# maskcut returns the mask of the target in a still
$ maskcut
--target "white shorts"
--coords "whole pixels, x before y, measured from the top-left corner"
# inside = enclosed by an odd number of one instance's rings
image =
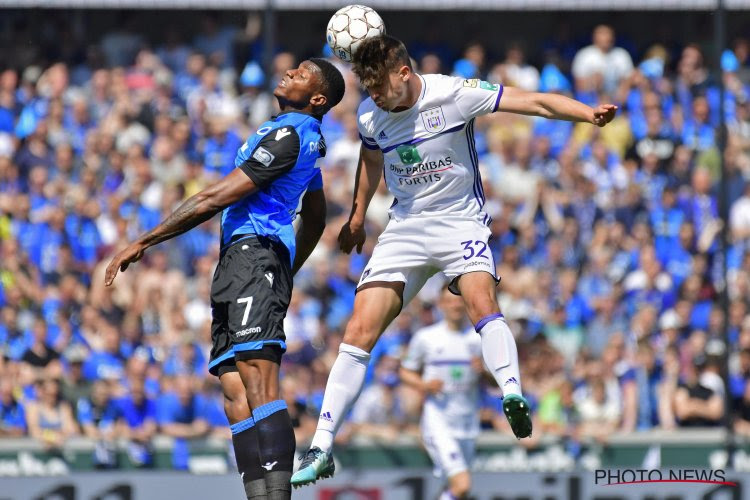
[[[434,471],[435,476],[447,479],[459,473],[470,470],[475,454],[475,438],[457,438],[446,432],[436,432],[423,428],[422,438],[427,452],[431,459],[434,465]]]
[[[418,217],[399,220],[392,219],[380,236],[369,261],[360,279],[358,287],[370,282],[384,281],[389,282],[399,281],[404,282],[403,305],[406,306],[431,276],[440,271],[451,281],[451,292],[458,294],[454,279],[464,274],[477,271],[489,272],[497,281],[494,259],[488,245],[491,234],[490,228],[473,218],[457,217],[433,217]]]

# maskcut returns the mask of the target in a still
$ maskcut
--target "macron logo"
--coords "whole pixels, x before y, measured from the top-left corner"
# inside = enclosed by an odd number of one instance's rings
[[[510,384],[514,384],[519,385],[519,383],[515,377],[510,377],[512,378],[507,379],[505,383],[504,382],[504,386],[506,386]]]
[[[282,128],[277,131],[275,138],[276,142],[291,134],[291,132],[289,132],[287,128]]]
[[[270,471],[274,468],[273,467],[279,462],[275,461],[273,463],[269,462],[261,466],[264,468],[268,471]]]
[[[274,276],[272,272],[268,272],[264,274],[267,280],[268,280],[271,287],[273,286]]]
[[[322,419],[332,423],[333,421],[332,417],[330,412],[325,412],[321,414],[320,419]]]

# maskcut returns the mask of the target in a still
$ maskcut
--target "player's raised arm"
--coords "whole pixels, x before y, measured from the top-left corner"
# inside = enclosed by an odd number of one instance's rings
[[[531,92],[512,87],[505,87],[497,109],[501,111],[527,115],[540,116],[546,118],[589,123],[602,127],[611,121],[615,116],[618,106],[611,104],[601,104],[594,108],[575,100],[559,94]]]
[[[366,211],[377,189],[382,173],[384,158],[380,149],[371,149],[362,145],[360,152],[360,158],[356,174],[353,204],[349,220],[342,228],[338,238],[341,250],[349,254],[356,245],[357,253],[361,252],[366,237],[364,228]]]
[[[323,233],[326,223],[326,216],[327,208],[323,190],[319,189],[316,190],[308,190],[303,198],[300,213],[301,223],[296,234],[296,252],[292,271],[293,275],[297,273],[314,249]]]
[[[171,215],[152,230],[142,236],[115,255],[106,269],[105,282],[107,286],[111,285],[118,271],[125,271],[130,264],[139,260],[147,248],[179,235],[208,220],[223,209],[257,190],[255,182],[240,169],[234,169],[231,173],[216,183],[195,194],[180,205]]]

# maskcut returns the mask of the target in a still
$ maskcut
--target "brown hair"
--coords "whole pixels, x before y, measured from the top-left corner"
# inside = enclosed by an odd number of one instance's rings
[[[406,46],[399,40],[386,34],[365,39],[358,48],[353,57],[353,70],[359,78],[362,85],[366,88],[374,87],[380,85],[391,71],[396,70],[402,66],[406,66],[412,69],[411,61]]]

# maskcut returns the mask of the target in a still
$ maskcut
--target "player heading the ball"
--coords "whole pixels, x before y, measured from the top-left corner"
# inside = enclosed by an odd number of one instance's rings
[[[495,287],[499,281],[488,242],[491,235],[474,140],[474,118],[498,111],[588,123],[603,126],[614,118],[617,107],[606,103],[594,108],[557,94],[534,93],[481,81],[441,75],[416,75],[404,43],[386,34],[364,40],[354,54],[353,69],[370,96],[358,108],[358,125],[362,143],[352,211],[338,238],[341,250],[347,253],[361,250],[366,238],[364,224],[366,211],[384,170],[388,187],[395,198],[388,225],[380,237],[358,285],[353,312],[328,380],[316,434],[291,484],[298,487],[333,473],[332,452],[333,438],[360,393],[372,348],[384,330],[435,272],[442,271],[450,285],[450,292],[461,296],[476,332],[480,335],[483,360],[504,394],[503,410],[517,438],[530,436],[532,427],[528,404],[523,396],[515,340],[498,306]]]

